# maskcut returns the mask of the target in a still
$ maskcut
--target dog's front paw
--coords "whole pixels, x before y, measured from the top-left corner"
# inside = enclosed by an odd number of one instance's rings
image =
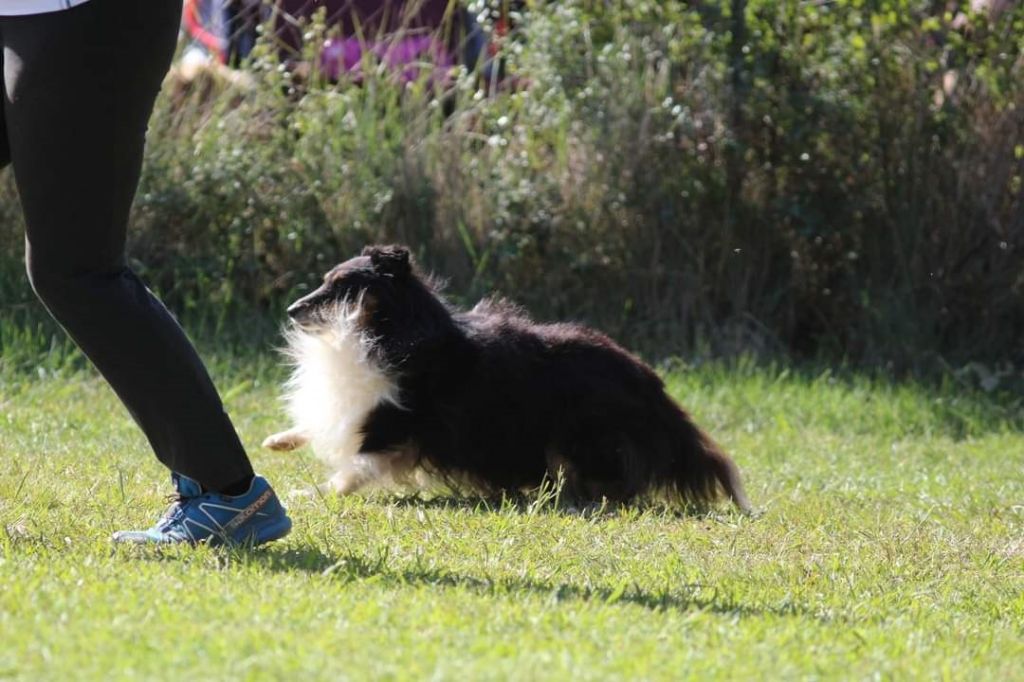
[[[262,443],[262,447],[277,451],[292,451],[308,443],[310,438],[297,429],[292,429],[287,431],[277,433],[267,437]]]

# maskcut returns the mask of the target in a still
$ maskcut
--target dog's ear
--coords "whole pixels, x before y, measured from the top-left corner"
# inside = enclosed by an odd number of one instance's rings
[[[364,248],[362,255],[370,257],[374,270],[380,274],[399,278],[408,276],[412,270],[409,250],[405,246],[393,245],[389,246],[372,246]]]

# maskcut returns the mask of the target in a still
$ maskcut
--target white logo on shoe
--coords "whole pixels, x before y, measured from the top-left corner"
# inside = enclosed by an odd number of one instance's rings
[[[272,490],[268,489],[263,493],[251,504],[240,511],[234,507],[207,502],[198,503],[197,507],[205,516],[211,525],[207,525],[191,517],[184,517],[181,525],[191,542],[198,543],[193,527],[204,530],[207,535],[215,535],[226,541],[231,533],[254,516],[258,514],[260,509],[274,496]],[[225,524],[220,524],[212,512],[216,510],[221,510],[237,513]]]

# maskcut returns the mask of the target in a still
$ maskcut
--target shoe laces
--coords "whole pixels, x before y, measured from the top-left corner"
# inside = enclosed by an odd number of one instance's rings
[[[182,518],[186,505],[196,497],[183,495],[176,491],[166,496],[166,500],[169,505],[160,519],[159,526],[165,528],[174,524]]]

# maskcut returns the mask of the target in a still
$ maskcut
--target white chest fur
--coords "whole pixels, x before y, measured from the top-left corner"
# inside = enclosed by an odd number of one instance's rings
[[[287,332],[288,352],[294,365],[293,373],[287,385],[286,398],[289,412],[295,426],[309,441],[316,455],[331,471],[331,486],[340,492],[350,492],[374,475],[368,469],[370,462],[358,453],[363,438],[361,430],[370,411],[382,403],[398,401],[398,389],[394,382],[370,355],[367,340],[355,326],[358,309],[340,312],[328,329],[311,332],[294,329]]]

